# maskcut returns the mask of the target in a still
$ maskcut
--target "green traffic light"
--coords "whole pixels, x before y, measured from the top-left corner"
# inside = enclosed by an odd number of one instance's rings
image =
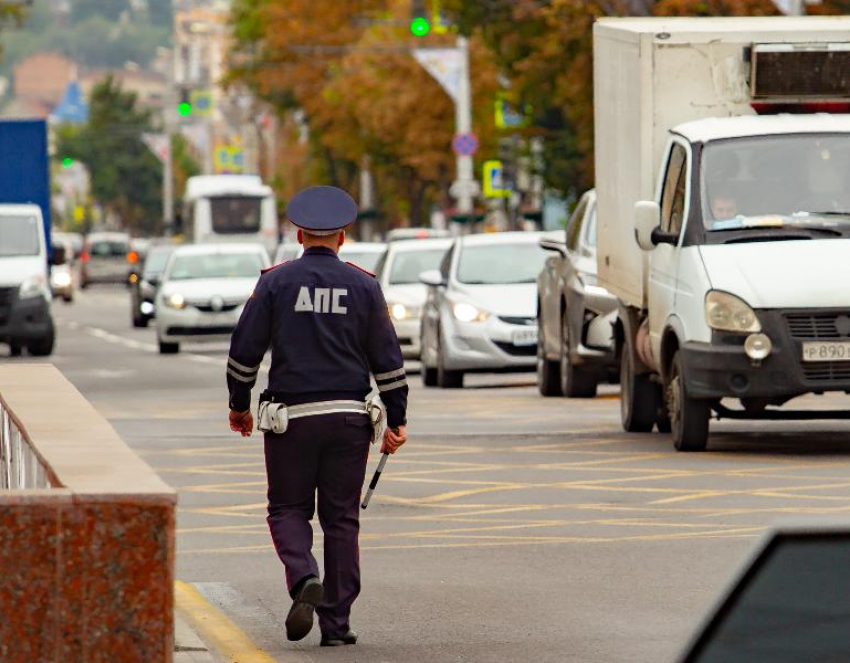
[[[431,28],[430,22],[426,19],[421,17],[417,17],[412,20],[410,26],[410,30],[413,35],[419,37],[424,37],[430,32]]]
[[[189,117],[192,113],[192,107],[191,103],[187,102],[181,102],[178,106],[178,113],[183,117]]]
[[[63,168],[69,168],[73,165],[74,161],[72,158],[68,157],[64,157],[61,162]]]

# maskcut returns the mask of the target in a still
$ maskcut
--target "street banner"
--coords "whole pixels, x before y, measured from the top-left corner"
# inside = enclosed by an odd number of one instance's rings
[[[435,49],[413,49],[413,55],[420,64],[445,90],[455,103],[459,101],[460,79],[463,68],[463,55],[459,49],[453,48],[439,48]]]
[[[163,163],[165,163],[169,155],[170,149],[170,141],[167,134],[163,134],[143,133],[142,136],[143,141],[158,159]]]

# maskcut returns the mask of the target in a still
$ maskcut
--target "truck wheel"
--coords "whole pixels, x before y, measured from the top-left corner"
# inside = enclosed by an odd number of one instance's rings
[[[543,333],[543,327],[540,316],[538,318],[537,368],[537,384],[539,392],[543,397],[559,396],[563,394],[561,387],[560,372],[560,363],[548,360],[545,354],[545,343]]]
[[[50,334],[42,338],[28,343],[27,348],[30,354],[34,356],[49,356],[53,351],[55,340],[55,335],[51,330]]]
[[[159,354],[177,354],[179,351],[179,343],[172,343],[160,341],[159,344]]]
[[[673,436],[674,447],[679,451],[705,451],[707,444],[711,408],[709,402],[693,399],[688,396],[686,384],[684,380],[680,353],[676,352],[671,366],[670,381],[665,390],[667,409],[670,414],[671,431]]]
[[[598,383],[594,375],[573,364],[570,359],[571,349],[571,344],[569,328],[569,319],[565,311],[561,318],[561,350],[559,368],[562,394],[569,398],[592,398],[596,396]]]
[[[658,385],[652,382],[647,375],[636,375],[634,368],[634,358],[630,345],[627,340],[621,351],[620,377],[621,391],[620,398],[621,420],[623,429],[629,432],[651,432],[655,424],[661,399],[661,391]]]

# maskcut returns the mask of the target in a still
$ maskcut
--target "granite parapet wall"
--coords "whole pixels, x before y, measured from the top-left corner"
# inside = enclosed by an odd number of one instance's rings
[[[113,429],[54,367],[42,364],[0,367],[0,399],[48,470],[50,489],[0,491],[0,659],[3,663],[150,662],[171,661],[173,646],[173,610],[175,493],[123,443]],[[49,395],[50,413],[45,416],[45,395]]]

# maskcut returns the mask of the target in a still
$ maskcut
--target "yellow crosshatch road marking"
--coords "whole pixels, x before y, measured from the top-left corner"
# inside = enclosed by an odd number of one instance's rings
[[[842,515],[850,513],[850,477],[841,473],[850,463],[838,454],[821,457],[718,451],[697,457],[679,454],[663,446],[612,434],[611,426],[569,432],[561,440],[548,435],[530,437],[527,445],[498,433],[496,445],[481,444],[482,437],[453,436],[450,445],[434,433],[392,458],[371,508],[362,513],[362,549],[376,551],[431,549],[492,548],[539,545],[559,546],[682,542],[715,539],[731,540],[757,537],[772,520],[786,516]],[[263,451],[258,439],[244,444],[210,445],[201,448],[150,450],[145,454],[187,497],[179,507],[179,555],[274,554],[267,529]],[[367,477],[375,467],[378,454],[372,451]],[[322,545],[321,530],[314,521],[317,544]]]

